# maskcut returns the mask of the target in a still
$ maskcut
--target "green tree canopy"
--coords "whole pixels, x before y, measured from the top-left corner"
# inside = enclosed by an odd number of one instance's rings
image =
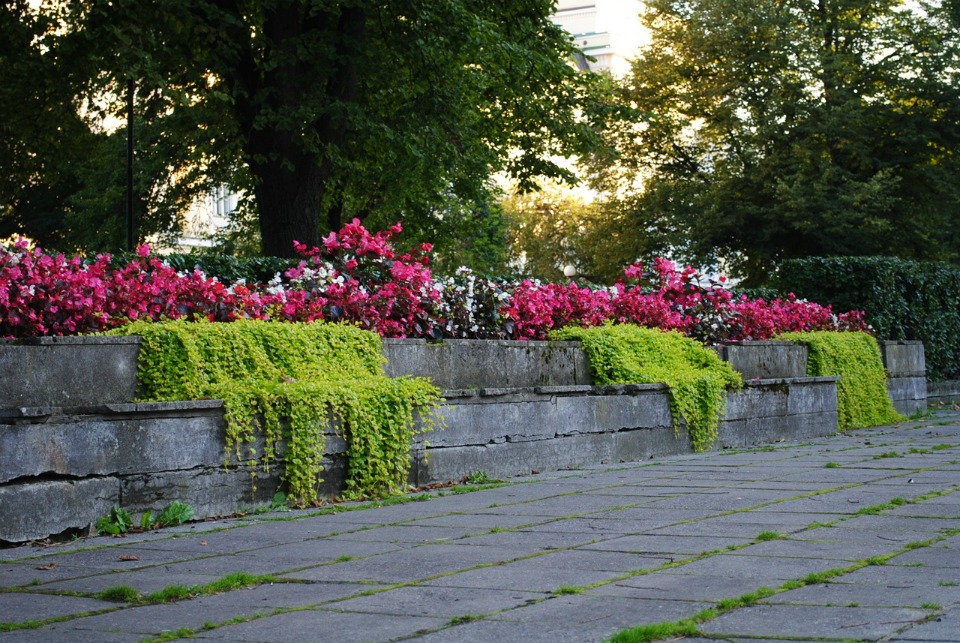
[[[780,260],[794,257],[880,254],[956,261],[960,256],[960,43],[955,1],[839,0],[650,0],[644,18],[653,36],[652,44],[642,51],[620,89],[621,100],[648,114],[642,122],[612,130],[610,138],[619,156],[595,160],[594,180],[617,197],[617,205],[631,218],[633,231],[661,250],[703,265],[723,260],[727,269],[758,284]]]
[[[293,240],[317,244],[322,230],[336,228],[351,217],[386,219],[430,217],[441,220],[443,212],[465,207],[479,213],[490,198],[490,175],[501,170],[527,187],[538,175],[570,180],[572,175],[552,159],[593,149],[602,112],[592,77],[577,74],[568,62],[574,48],[571,39],[550,20],[551,0],[389,0],[168,0],[158,3],[135,0],[86,0],[67,3],[51,1],[22,20],[43,38],[21,38],[15,48],[37,59],[45,79],[57,74],[61,105],[85,105],[87,118],[122,113],[125,84],[132,78],[136,83],[138,128],[147,136],[151,152],[138,145],[138,155],[157,160],[143,170],[143,188],[151,203],[177,204],[219,182],[246,189],[255,205],[264,253],[290,256]],[[19,82],[6,89],[15,96],[29,89]],[[6,1],[10,16],[23,3]]]

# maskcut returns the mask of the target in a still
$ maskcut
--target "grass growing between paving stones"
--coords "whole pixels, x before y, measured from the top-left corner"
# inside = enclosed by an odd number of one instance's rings
[[[872,565],[884,565],[895,557],[920,548],[931,546],[959,534],[960,529],[944,529],[940,536],[924,541],[911,542],[891,553],[864,559],[842,568],[835,568],[809,574],[799,579],[786,581],[776,590],[763,586],[752,592],[736,598],[719,600],[713,608],[705,610],[687,619],[639,626],[622,630],[608,639],[609,643],[642,643],[686,636],[697,636],[702,635],[697,626],[712,620],[725,613],[753,605],[764,599],[781,593],[811,585],[829,584],[834,579]],[[895,498],[896,502],[879,505],[889,509],[941,495],[946,492],[932,492],[910,500]],[[673,564],[668,564],[645,572],[649,573],[671,567],[678,567],[714,555],[719,552],[712,552]],[[943,607],[930,603],[924,603],[920,608],[938,611]],[[850,518],[841,518],[833,523],[841,522]],[[605,580],[597,586],[609,583]],[[741,548],[749,545],[734,547]]]
[[[92,596],[97,599],[114,602],[122,602],[132,604],[152,604],[173,602],[218,594],[268,583],[285,582],[268,575],[257,576],[242,572],[236,572],[227,575],[210,583],[188,587],[180,585],[174,585],[168,586],[156,592],[144,595],[139,592],[133,587],[122,585],[110,587]]]

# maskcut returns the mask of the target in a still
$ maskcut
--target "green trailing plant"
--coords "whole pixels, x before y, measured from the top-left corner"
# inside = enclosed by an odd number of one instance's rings
[[[838,389],[838,418],[840,430],[888,424],[905,420],[894,408],[886,389],[886,375],[878,345],[874,337],[864,332],[815,331],[780,335],[777,339],[803,342],[809,349],[807,372],[808,376],[839,376]]]
[[[288,501],[301,506],[318,500],[326,433],[331,427],[340,433],[347,445],[347,477],[344,497],[384,496],[403,490],[409,469],[409,448],[417,427],[418,412],[433,410],[439,404],[439,391],[423,378],[389,378],[384,375],[380,336],[351,325],[316,322],[309,324],[240,320],[228,324],[176,321],[158,323],[135,322],[113,333],[142,336],[138,370],[141,399],[155,401],[222,399],[226,409],[228,454],[251,467],[259,464],[267,470],[282,458]],[[419,425],[426,431],[432,428],[432,413],[423,412]]]
[[[742,387],[742,377],[727,363],[701,344],[674,331],[669,332],[627,324],[605,325],[587,328],[567,327],[551,333],[551,340],[580,340],[588,357],[595,384],[663,383],[668,385],[674,425],[679,434],[682,419],[685,423],[695,451],[712,449],[718,437],[719,422],[725,410],[727,390]]]

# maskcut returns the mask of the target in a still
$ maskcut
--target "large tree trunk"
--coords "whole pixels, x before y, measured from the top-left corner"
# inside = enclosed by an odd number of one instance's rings
[[[295,240],[312,247],[319,244],[318,218],[326,182],[321,169],[311,165],[294,171],[279,162],[269,163],[253,164],[251,169],[256,179],[255,197],[258,209],[263,253],[268,256],[289,257],[296,256],[293,245]]]
[[[342,6],[332,11],[303,12],[299,2],[286,0],[264,12],[262,27],[267,50],[258,54],[250,43],[224,62],[224,78],[234,87],[234,108],[245,136],[244,147],[254,181],[263,253],[269,256],[294,257],[293,241],[313,246],[319,244],[319,223],[321,216],[341,226],[334,209],[321,213],[326,193],[337,188],[330,185],[333,169],[327,151],[342,146],[348,134],[344,105],[356,101],[359,90],[358,60],[366,33],[366,12],[361,8]],[[330,31],[334,48],[328,64],[326,79],[318,79],[311,71],[317,61],[305,61],[297,50],[288,44],[313,31]],[[324,91],[321,97],[310,91],[318,82],[323,84]],[[242,15],[234,3],[224,0],[238,17]]]

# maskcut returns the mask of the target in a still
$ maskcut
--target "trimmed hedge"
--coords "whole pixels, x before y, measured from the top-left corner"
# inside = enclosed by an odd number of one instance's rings
[[[932,379],[960,379],[960,266],[939,262],[923,262],[887,257],[815,257],[785,261],[774,279],[774,285],[783,292],[793,292],[799,297],[833,306],[834,310],[863,309],[867,321],[875,330],[880,339],[903,340],[921,340],[924,344],[928,377]]]

